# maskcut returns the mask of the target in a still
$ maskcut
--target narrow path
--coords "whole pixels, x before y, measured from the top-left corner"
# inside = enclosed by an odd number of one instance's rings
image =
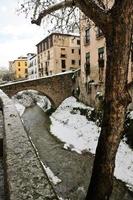
[[[4,173],[3,158],[3,140],[4,128],[3,115],[1,109],[0,111],[0,200],[5,200],[4,185]]]
[[[49,133],[49,129],[50,121],[47,115],[37,106],[30,108],[26,109],[22,117],[26,128],[28,133],[31,137],[33,142],[38,150],[40,157],[43,162],[45,166],[49,167],[56,176],[63,181],[54,186],[55,189],[58,195],[64,199],[77,200],[84,200],[85,196],[90,180],[93,161],[93,157],[90,153],[85,153],[81,155],[76,153],[77,152],[72,152],[63,148],[63,143],[61,142]],[[113,194],[111,200],[133,200],[133,194],[128,191],[122,182],[118,181],[114,181],[114,189]]]

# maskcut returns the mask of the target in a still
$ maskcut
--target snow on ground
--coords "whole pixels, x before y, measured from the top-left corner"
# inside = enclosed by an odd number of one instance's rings
[[[52,123],[51,128],[51,133],[58,137],[60,139],[65,143],[64,147],[79,152],[77,153],[82,153],[82,151],[89,151],[94,154],[95,152],[97,142],[99,134],[98,133],[100,129],[101,128],[98,128],[94,122],[90,121],[87,120],[85,116],[81,115],[80,116],[80,111],[78,111],[73,114],[72,112],[73,108],[85,108],[89,110],[94,110],[90,107],[88,107],[81,103],[76,101],[75,97],[70,97],[65,100],[52,115],[51,118]]]
[[[47,168],[41,160],[41,163],[45,171],[51,182],[55,185],[56,185],[61,182],[61,179],[60,179],[56,176],[54,174],[48,166]]]
[[[70,97],[65,100],[52,115],[51,118],[51,133],[64,142],[64,148],[81,153],[85,151],[88,151],[95,155],[95,152],[99,135],[100,129],[94,122],[90,121],[88,121],[86,117],[80,114],[80,110],[76,112],[73,112],[73,108],[85,108],[91,112],[92,108],[88,107],[81,103],[77,102],[75,98],[74,97]],[[120,144],[117,154],[116,158],[115,177],[125,182],[129,188],[129,189],[133,190],[133,152],[129,147],[123,140]]]
[[[40,95],[39,95],[37,91],[31,90],[25,90],[27,91],[22,91],[18,93],[12,98],[17,109],[21,117],[22,115],[25,110],[25,108],[31,107],[32,106],[36,104],[40,107],[45,111],[46,111],[51,108],[51,104],[49,100],[46,96]]]
[[[40,160],[39,154],[37,149],[32,140],[30,136],[29,135],[29,139],[35,151],[38,158],[39,158],[40,162],[48,177],[51,182],[55,185],[61,182],[61,178],[60,180],[57,176],[56,177],[50,168],[45,166],[43,162],[41,161],[43,160]]]
[[[25,108],[22,104],[21,104],[17,102],[15,102],[15,106],[20,116],[22,116],[23,112],[24,114]]]
[[[75,97],[70,97],[65,100],[51,116],[51,133],[64,142],[64,148],[81,153],[87,151],[92,152],[90,153],[95,154],[95,152],[99,135],[100,129],[94,122],[88,121],[85,116],[80,114],[80,110],[76,108],[87,109],[89,114],[94,109],[76,101]],[[126,182],[129,188],[133,190],[133,151],[129,147],[123,140],[120,144],[117,154],[116,158],[115,177],[125,182]],[[16,108],[17,108],[18,112],[22,115],[25,109],[25,107],[29,107],[35,103],[41,107],[45,111],[51,107],[51,105],[46,97],[39,95],[36,92],[27,96],[25,93],[19,93],[19,99],[14,98]],[[48,167],[45,167],[48,175],[54,184],[56,184],[59,182],[58,177],[54,176]],[[133,112],[130,113],[130,118],[133,119]],[[73,110],[74,107],[77,110]]]

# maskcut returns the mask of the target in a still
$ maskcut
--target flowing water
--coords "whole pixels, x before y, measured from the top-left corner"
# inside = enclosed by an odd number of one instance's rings
[[[50,168],[54,174],[56,176],[62,181],[54,186],[54,187],[58,195],[59,196],[66,200],[84,200],[89,183],[91,175],[92,166],[93,164],[94,156],[88,153],[80,154],[75,153],[77,152],[72,152],[63,148],[64,144],[51,134],[49,130],[50,124],[51,122],[48,116],[42,109],[37,106],[27,108],[22,116],[23,121],[28,134],[31,136],[32,140],[38,151],[39,155],[45,166]],[[113,194],[111,200],[133,200],[133,194],[129,192],[121,181],[114,180],[114,187]]]

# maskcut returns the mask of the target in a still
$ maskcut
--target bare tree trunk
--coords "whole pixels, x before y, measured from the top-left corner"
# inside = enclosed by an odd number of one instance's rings
[[[103,117],[102,128],[97,148],[96,153],[93,169],[91,180],[87,195],[85,200],[108,200],[112,192],[113,184],[113,177],[115,165],[115,159],[118,147],[123,133],[123,129],[126,109],[129,102],[130,102],[130,98],[127,89],[128,65],[129,61],[131,37],[131,33],[132,25],[130,26],[123,22],[123,18],[120,18],[119,21],[114,20],[111,25],[112,27],[112,31],[106,35],[107,59],[106,73],[105,90],[104,115]]]

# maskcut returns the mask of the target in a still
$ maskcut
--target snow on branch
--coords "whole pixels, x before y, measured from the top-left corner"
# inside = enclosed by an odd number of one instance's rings
[[[43,18],[48,15],[63,8],[66,8],[71,7],[69,8],[77,7],[89,18],[103,31],[104,34],[106,32],[102,30],[106,30],[107,25],[109,21],[109,17],[108,12],[105,8],[104,10],[104,5],[102,2],[102,0],[96,0],[96,2],[93,0],[63,0],[65,1],[60,1],[60,2],[49,5],[49,7],[42,9],[44,10],[40,12],[37,18],[38,19],[32,19],[31,23],[33,24],[40,25]]]
[[[101,0],[97,0],[97,4],[94,0],[77,0],[77,5],[82,12],[96,24],[96,26],[98,26],[103,32],[104,34],[107,27],[108,23],[111,19],[110,15],[108,15],[108,10],[104,9],[104,5]]]
[[[57,3],[53,5],[49,6],[49,8],[45,9],[41,12],[40,13],[37,19],[34,19],[30,22],[33,24],[40,25],[43,18],[47,15],[53,13],[53,12],[58,10],[62,8],[73,7],[74,5],[74,1],[72,0],[66,0],[64,1],[63,1],[59,3]]]

